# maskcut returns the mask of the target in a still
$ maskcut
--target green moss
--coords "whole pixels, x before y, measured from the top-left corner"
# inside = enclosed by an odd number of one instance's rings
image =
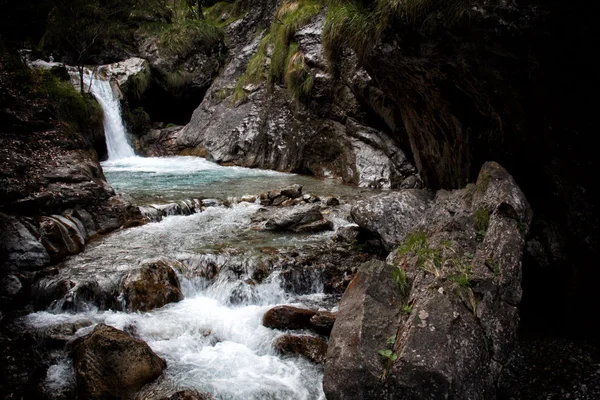
[[[164,81],[167,86],[168,90],[174,93],[177,93],[183,90],[192,82],[194,75],[181,68],[174,71],[167,73],[164,77]]]
[[[145,66],[147,67],[139,73],[133,76],[128,80],[127,85],[127,92],[136,99],[140,99],[147,89],[150,83],[151,75],[149,66]]]
[[[489,226],[489,222],[490,216],[489,212],[486,207],[481,207],[476,210],[475,211],[473,216],[474,220],[474,226],[478,232],[483,232],[485,237],[485,233]]]
[[[237,0],[233,2],[224,1],[218,2],[211,6],[204,9],[204,14],[205,18],[214,24],[221,27],[225,26],[243,17],[248,12],[244,8],[244,2],[241,0]],[[221,18],[225,13],[228,16],[225,20]]]
[[[42,97],[46,97],[51,111],[60,123],[65,133],[84,132],[90,131],[102,126],[103,114],[101,107],[91,95],[82,95],[67,81],[62,81],[46,71],[38,70],[31,71],[32,77],[32,81],[38,95]]]
[[[161,24],[157,34],[159,51],[165,56],[176,56],[183,58],[190,54],[194,50],[198,48],[210,49],[222,42],[224,35],[221,29],[207,20],[185,20],[175,24]]]

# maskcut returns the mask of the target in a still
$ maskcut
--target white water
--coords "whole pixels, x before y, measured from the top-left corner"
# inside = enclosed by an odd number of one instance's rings
[[[91,87],[91,91],[103,109],[104,119],[104,128],[106,137],[108,154],[109,160],[121,159],[131,157],[135,157],[135,153],[127,141],[126,131],[122,121],[120,104],[112,89],[109,81],[93,78]]]

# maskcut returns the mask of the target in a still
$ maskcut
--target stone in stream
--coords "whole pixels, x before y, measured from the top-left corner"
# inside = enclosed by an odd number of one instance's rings
[[[128,275],[125,279],[123,285],[123,289],[127,312],[141,311],[149,311],[155,308],[158,308],[172,302],[177,302],[183,299],[179,281],[172,266],[178,262],[164,258],[160,258],[152,260],[146,261],[141,264],[140,268]]]
[[[293,355],[303,357],[314,363],[319,364],[324,363],[327,350],[327,343],[322,338],[305,335],[291,335],[283,335],[275,339],[273,346],[281,355]]]
[[[302,206],[279,210],[270,217],[266,222],[265,229],[275,231],[299,231],[310,232],[311,227],[306,225],[324,220],[323,216],[320,211],[318,206],[308,205]],[[325,229],[323,225],[315,225],[313,231],[323,230]],[[326,226],[331,229],[330,225],[322,222]]]
[[[103,324],[98,324],[90,334],[76,340],[73,347],[73,364],[76,376],[76,389],[79,399],[84,400],[130,398],[146,384],[158,378],[166,367],[166,362],[154,353],[145,342],[131,337],[127,333]]]
[[[159,400],[214,400],[214,398],[211,394],[205,393],[200,393],[196,391],[192,390],[184,390],[175,393],[168,397],[162,398]]]
[[[315,332],[321,335],[329,336],[331,332],[336,319],[336,314],[331,312],[325,311],[318,311],[315,315],[311,317],[310,322],[312,327]]]
[[[311,329],[311,319],[317,312],[308,309],[304,309],[291,306],[284,305],[272,308],[266,312],[263,318],[263,325],[270,328],[282,330],[307,329]]]

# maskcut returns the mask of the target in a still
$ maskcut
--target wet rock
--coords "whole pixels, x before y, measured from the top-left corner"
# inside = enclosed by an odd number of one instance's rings
[[[302,196],[302,185],[296,184],[289,186],[281,189],[281,194],[289,198],[293,199],[298,198]]]
[[[300,233],[313,233],[331,230],[333,230],[333,224],[330,220],[322,219],[317,221],[306,224],[301,225],[295,228],[294,227],[294,231]]]
[[[319,364],[324,363],[327,350],[327,343],[322,339],[317,337],[302,335],[303,336],[291,335],[284,335],[275,339],[273,346],[281,355],[293,355],[303,357],[314,363]]]
[[[336,231],[336,235],[335,239],[340,242],[350,243],[351,244],[356,243],[359,233],[359,228],[356,226],[346,226],[340,228]]]
[[[220,200],[216,199],[203,199],[201,202],[202,206],[205,207],[219,207],[223,205],[223,204]]]
[[[36,218],[40,225],[41,240],[44,246],[50,255],[53,261],[57,261],[62,259],[69,255],[77,254],[84,249],[86,241],[86,232],[80,231],[84,225],[75,223],[64,217],[55,215],[47,217],[44,216]]]
[[[404,298],[391,278],[391,267],[380,261],[371,261],[361,266],[356,276],[347,288],[340,302],[336,321],[330,336],[323,385],[326,396],[333,399],[379,398],[374,394],[381,384],[380,378],[384,368],[377,351],[385,348],[387,338],[396,334],[397,323]]]
[[[400,243],[409,231],[421,221],[431,204],[433,193],[426,190],[404,190],[398,192],[386,193],[375,195],[368,199],[358,201],[352,208],[352,216],[354,220],[361,228],[379,235],[388,250]]]
[[[255,203],[257,198],[257,196],[249,195],[245,195],[241,197],[240,201],[242,202]]]
[[[336,197],[328,196],[320,200],[326,205],[329,206],[336,206],[340,204],[340,201]]]
[[[272,308],[266,312],[263,318],[263,325],[269,328],[283,330],[306,329],[311,329],[311,319],[316,313],[315,311],[289,306],[277,306]]]
[[[40,241],[28,230],[24,224],[14,217],[0,213],[0,264],[4,270],[38,270],[42,268],[50,262],[50,257],[47,251]]]
[[[47,346],[55,348],[62,348],[70,341],[74,339],[75,335],[78,330],[92,325],[92,321],[88,320],[81,320],[73,323],[65,323],[53,326],[40,332],[43,339]]]
[[[280,195],[272,199],[272,203],[270,204],[273,206],[282,206],[286,201],[291,200],[291,199],[283,195]],[[286,205],[289,204],[288,202]]]
[[[285,231],[287,230],[294,231],[300,226],[323,220],[323,216],[319,210],[319,208],[315,206],[300,206],[290,209],[285,209],[279,210],[265,222],[265,229],[276,231]]]
[[[329,336],[331,332],[336,319],[336,314],[331,312],[323,311],[318,311],[315,315],[311,317],[310,321],[314,331],[320,334],[325,336]]]
[[[123,290],[127,311],[131,312],[140,311],[149,311],[155,308],[161,307],[169,303],[181,301],[183,297],[180,287],[179,281],[172,267],[173,261],[163,258],[143,262],[138,270],[129,274],[125,279],[123,285]]]
[[[167,398],[166,397],[159,400],[214,400],[213,396],[207,393],[200,393],[196,391],[190,390],[184,390],[175,393]]]
[[[127,398],[131,397],[146,384],[156,379],[166,367],[166,362],[155,354],[145,342],[133,338],[124,332],[100,323],[90,334],[77,340],[74,345],[73,356],[73,363],[76,376],[78,399],[89,399]]]

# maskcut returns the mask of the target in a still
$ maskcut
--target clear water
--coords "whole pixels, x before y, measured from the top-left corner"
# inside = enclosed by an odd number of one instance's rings
[[[300,175],[265,170],[236,167],[224,167],[203,158],[178,156],[180,157],[149,158],[133,157],[102,162],[102,167],[108,180],[117,192],[127,193],[133,197],[138,204],[146,204],[154,202],[166,202],[191,198],[212,198],[225,199],[229,197],[240,197],[247,194],[256,195],[265,191],[297,183],[304,186],[303,192],[322,196],[333,195],[348,199],[368,190],[339,184],[333,180],[322,180]]]

